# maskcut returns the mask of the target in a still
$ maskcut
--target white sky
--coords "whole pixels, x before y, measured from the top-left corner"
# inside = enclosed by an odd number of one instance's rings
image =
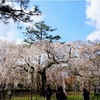
[[[89,34],[86,38],[86,40],[90,40],[93,41],[97,39],[98,40],[100,40],[100,10],[99,12],[100,8],[100,0],[87,0],[87,6],[86,11],[87,19],[89,19],[89,23],[88,21],[89,24],[94,26],[95,28],[95,30]]]

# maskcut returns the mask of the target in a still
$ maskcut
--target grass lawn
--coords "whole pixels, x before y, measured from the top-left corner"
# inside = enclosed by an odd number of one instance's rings
[[[82,95],[83,94],[79,93],[69,92],[71,93],[67,93],[67,96],[68,100],[83,100]],[[22,97],[13,97],[12,100],[30,100],[30,97],[29,96],[26,96]],[[35,95],[34,97],[33,95],[33,100],[46,100],[46,99],[39,96],[40,95]],[[100,95],[97,99],[97,96],[94,96],[93,93],[91,93],[90,98],[90,100],[100,100]],[[53,94],[51,100],[56,100],[55,94]]]

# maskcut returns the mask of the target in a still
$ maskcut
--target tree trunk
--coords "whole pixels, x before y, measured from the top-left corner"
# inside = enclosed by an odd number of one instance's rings
[[[10,88],[9,93],[9,100],[13,99],[12,98],[12,90]]]
[[[42,77],[42,86],[43,90],[45,90],[46,84],[46,68],[43,68]]]
[[[33,95],[33,71],[31,74],[31,100],[34,100],[32,99]]]

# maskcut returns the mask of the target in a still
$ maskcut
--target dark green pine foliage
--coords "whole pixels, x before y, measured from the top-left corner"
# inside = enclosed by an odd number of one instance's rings
[[[52,29],[51,27],[46,25],[44,22],[45,21],[40,21],[42,22],[38,22],[34,24],[34,27],[30,27],[30,26],[26,28],[26,32],[22,32],[25,34],[26,39],[23,41],[30,44],[33,44],[35,42],[43,40],[41,41],[46,40],[47,40],[51,42],[53,42],[62,38],[58,35],[55,36],[47,34],[54,31],[57,29]]]
[[[38,6],[34,6],[34,9],[33,10],[29,10],[28,8],[28,4],[30,0],[1,0],[0,3],[0,22],[2,22],[6,24],[10,22],[9,19],[13,19],[15,23],[16,22],[21,22],[19,21],[27,23],[25,22],[31,22],[34,20],[31,20],[31,16],[36,16],[41,15],[41,11],[39,10]],[[14,3],[17,3],[19,8],[21,9],[14,8]],[[13,6],[9,5],[8,1],[9,2],[12,3]],[[26,10],[30,11],[28,12],[24,11]]]

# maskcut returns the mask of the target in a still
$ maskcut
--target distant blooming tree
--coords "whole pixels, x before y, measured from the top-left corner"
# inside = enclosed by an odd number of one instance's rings
[[[22,70],[20,70],[17,68],[16,68],[17,64],[17,60],[14,58],[16,58],[16,54],[18,54],[18,46],[12,43],[11,43],[0,41],[0,45],[1,43],[0,48],[0,90],[3,90],[1,91],[2,95],[1,93],[1,98],[4,100],[6,100],[6,96],[5,94],[9,92],[9,100],[11,100],[11,96],[12,92],[11,89],[14,89],[17,85],[17,84],[22,82],[23,79],[25,79],[25,75],[23,75],[25,74],[20,71]],[[16,69],[14,69],[12,68],[15,67]],[[22,77],[20,76],[24,76],[24,77]]]
[[[5,42],[0,41],[0,85],[4,85],[5,86],[13,84],[15,86],[19,85],[17,84],[22,84],[33,90],[33,88],[35,89],[39,89],[41,86],[41,84],[44,89],[47,82],[55,85],[57,88],[57,85],[63,84],[64,86],[67,84],[75,89],[77,89],[81,88],[82,84],[87,86],[90,89],[97,84],[99,84],[100,80],[99,68],[100,62],[99,63],[100,57],[100,44],[98,43],[88,43],[90,42],[85,43],[81,41],[77,41],[61,44],[63,43],[57,42],[52,42],[45,40],[36,41],[31,45],[27,46],[11,44],[7,42],[3,43]],[[64,79],[66,83],[65,85],[64,83]]]

